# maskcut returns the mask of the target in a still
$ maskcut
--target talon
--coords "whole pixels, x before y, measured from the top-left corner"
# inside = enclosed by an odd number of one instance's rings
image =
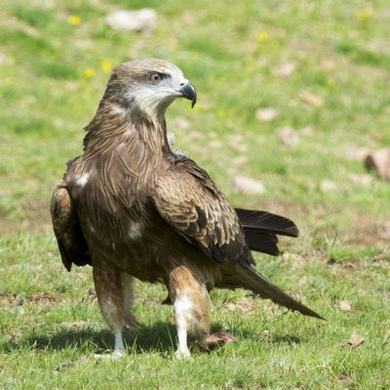
[[[186,350],[177,350],[175,353],[176,358],[180,360],[183,360],[191,358],[191,354],[189,350],[188,349]]]

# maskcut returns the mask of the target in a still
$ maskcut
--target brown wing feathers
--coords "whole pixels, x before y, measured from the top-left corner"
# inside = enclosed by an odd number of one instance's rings
[[[69,192],[65,187],[60,184],[54,190],[51,203],[51,212],[53,227],[57,241],[62,261],[66,269],[70,272],[72,263],[81,266],[92,263],[88,251],[88,246],[80,227]]]

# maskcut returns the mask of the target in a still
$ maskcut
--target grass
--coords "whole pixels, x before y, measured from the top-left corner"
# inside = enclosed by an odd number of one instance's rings
[[[365,173],[361,160],[349,157],[350,150],[366,147],[376,149],[390,144],[388,77],[389,73],[388,12],[385,1],[310,1],[282,2],[138,1],[130,2],[132,7],[154,6],[160,22],[153,32],[142,34],[112,31],[104,24],[104,15],[119,7],[130,7],[126,1],[65,2],[2,0],[0,34],[0,299],[0,387],[7,389],[61,388],[72,389],[87,388],[108,389],[121,387],[177,389],[190,388],[220,389],[385,389],[389,388],[389,260],[388,229],[390,198],[389,184],[372,175],[372,182],[365,186],[360,180]],[[62,267],[51,230],[48,208],[51,190],[64,171],[66,161],[82,151],[83,128],[93,116],[107,80],[107,63],[117,64],[127,59],[148,56],[165,58],[179,65],[198,89],[199,103],[192,112],[185,101],[175,103],[168,112],[168,127],[176,133],[177,147],[186,151],[209,172],[235,205],[265,209],[287,215],[296,221],[303,233],[298,240],[282,240],[283,257],[256,256],[259,269],[279,285],[294,293],[329,320],[325,323],[287,313],[266,301],[257,300],[243,292],[213,291],[213,329],[229,329],[238,341],[207,355],[192,342],[193,360],[180,362],[173,359],[176,339],[171,308],[159,304],[165,298],[162,286],[137,284],[135,312],[143,327],[127,334],[128,355],[118,362],[94,360],[93,353],[112,349],[112,340],[102,321],[94,298],[90,268],[78,268],[67,274]],[[253,197],[235,192],[232,182],[237,173],[263,180],[267,192]],[[301,139],[296,149],[279,144],[278,129],[288,126],[295,128]],[[259,108],[275,108],[279,115],[271,122],[259,122],[255,114]],[[277,70],[285,61],[295,64],[295,71],[288,77],[277,76]],[[301,91],[309,91],[324,102],[317,106],[303,101]],[[354,348],[346,345],[353,331],[365,338],[364,343]],[[323,180],[332,181],[335,191],[321,191]],[[349,301],[352,310],[341,310],[340,301]]]

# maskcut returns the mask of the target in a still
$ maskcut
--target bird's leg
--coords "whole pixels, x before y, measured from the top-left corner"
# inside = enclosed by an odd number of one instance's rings
[[[96,292],[102,315],[108,326],[114,335],[115,337],[115,346],[112,356],[115,357],[123,356],[125,353],[122,331],[125,324],[124,303],[124,298],[121,275],[120,271],[114,268],[106,268],[95,266],[93,268],[93,275]],[[99,355],[100,357],[105,355]]]
[[[174,303],[175,320],[177,329],[178,339],[178,348],[176,352],[176,356],[181,359],[190,357],[190,353],[187,343],[187,334],[189,330],[199,335],[203,335],[208,333],[209,329],[209,299],[207,290],[196,271],[190,269],[183,265],[175,267],[170,273],[169,278],[169,288],[171,299]]]
[[[125,325],[132,329],[138,327],[138,323],[131,311],[132,307],[133,299],[133,290],[134,278],[127,273],[121,272],[122,291],[123,295],[123,303],[124,317]]]
[[[178,339],[178,348],[176,352],[176,357],[180,359],[187,358],[191,356],[187,343],[187,333],[189,329],[191,318],[190,309],[191,311],[191,301],[184,296],[176,298],[174,305],[175,315],[175,320],[177,329]]]

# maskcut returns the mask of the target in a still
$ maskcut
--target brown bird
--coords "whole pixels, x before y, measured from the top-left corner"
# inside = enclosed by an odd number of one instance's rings
[[[148,59],[124,63],[115,68],[94,117],[86,129],[83,154],[68,163],[68,169],[61,182],[54,190],[51,207],[53,225],[63,263],[68,271],[72,265],[92,264],[94,282],[102,315],[115,337],[114,355],[124,354],[122,330],[125,325],[132,325],[135,321],[131,311],[133,278],[153,283],[158,282],[165,284],[168,290],[168,301],[173,303],[178,336],[178,348],[176,353],[179,358],[191,355],[187,346],[187,332],[191,331],[207,344],[209,333],[209,291],[214,287],[231,289],[244,288],[290,309],[318,318],[323,318],[285,293],[257,272],[250,248],[272,254],[278,254],[276,234],[298,236],[298,230],[291,220],[265,212],[234,209],[206,172],[190,159],[173,153],[167,141],[165,111],[175,98],[184,97],[196,103],[196,91],[177,66],[162,60]]]

